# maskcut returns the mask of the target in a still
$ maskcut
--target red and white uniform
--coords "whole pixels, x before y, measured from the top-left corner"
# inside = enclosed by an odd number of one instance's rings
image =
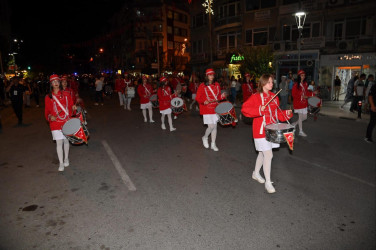
[[[247,84],[247,82],[242,84],[243,101],[244,103],[250,96],[256,92],[256,91],[253,87],[253,86],[252,82],[248,82]]]
[[[200,113],[201,115],[212,114],[216,114],[215,109],[218,104],[218,102],[216,102],[224,99],[224,95],[221,94],[221,90],[218,81],[207,86],[203,83],[200,84],[197,91],[196,100],[199,104],[200,109]],[[209,100],[209,104],[205,105],[204,102]]]
[[[69,81],[69,85],[74,92],[77,93],[78,93],[79,85],[79,84],[75,79],[72,79]]]
[[[314,96],[314,94],[312,91],[308,90],[308,86],[307,82],[303,81],[305,82],[299,84],[300,86],[300,88],[298,88],[298,84],[297,82],[293,85],[292,92],[293,102],[293,106],[294,110],[304,109],[308,107],[308,102],[306,98],[303,97],[306,96]]]
[[[72,115],[72,110],[73,102],[71,97],[68,92],[64,91],[60,91],[56,94],[52,93],[52,95],[56,97],[57,99],[68,113],[67,115],[60,106],[54,99],[53,97],[52,99],[47,95],[46,94],[45,101],[45,117],[48,122],[49,120],[49,123],[51,131],[56,130],[61,130],[66,121],[68,121]],[[54,116],[56,117],[56,121],[52,121],[50,120],[50,116]]]
[[[189,87],[188,87],[190,91],[192,94],[196,94],[199,86],[199,84],[194,82],[190,82],[189,85]]]
[[[147,83],[146,85],[142,84],[137,88],[137,92],[140,98],[140,104],[146,104],[150,102],[150,96],[152,95],[153,91],[153,89],[151,85]]]
[[[278,96],[266,106],[265,110],[261,112],[261,106],[265,105],[275,94],[269,90],[269,97],[264,93],[257,93],[251,96],[247,101],[243,103],[241,111],[245,116],[254,118],[252,126],[253,134],[253,138],[257,139],[260,138],[265,138],[265,126],[269,124],[275,123],[279,120],[280,121],[286,121],[286,118],[289,119],[293,116],[291,113],[289,117],[287,114],[287,110],[282,111],[278,109],[279,105],[279,101]]]
[[[124,88],[133,87],[133,84],[131,79],[124,79]]]
[[[115,84],[115,91],[124,94],[125,86],[125,80],[122,78],[118,78],[120,79],[116,79]]]
[[[168,86],[164,85],[163,87],[158,88],[157,94],[158,96],[159,106],[159,110],[162,111],[171,108],[171,101],[175,96],[176,98],[176,94],[172,94],[171,92],[171,88]]]

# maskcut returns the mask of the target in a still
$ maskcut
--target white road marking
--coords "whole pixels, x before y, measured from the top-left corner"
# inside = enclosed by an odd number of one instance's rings
[[[128,188],[131,191],[136,191],[136,187],[135,186],[128,175],[124,169],[116,156],[108,144],[105,140],[102,140],[102,143],[106,151],[109,156],[115,167],[122,179],[124,183]]]
[[[375,186],[375,184],[368,182],[356,177],[346,174],[336,170],[331,169],[327,167],[319,165],[319,164],[311,162],[307,160],[299,158],[294,156],[289,156],[292,158],[303,162],[309,165],[311,165],[319,168],[333,173],[350,179],[354,180],[372,187],[374,188]]]

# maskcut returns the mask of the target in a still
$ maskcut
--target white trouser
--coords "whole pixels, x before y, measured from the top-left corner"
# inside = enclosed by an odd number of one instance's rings
[[[118,91],[119,98],[120,106],[123,106],[125,102],[125,97],[123,93],[119,92]]]

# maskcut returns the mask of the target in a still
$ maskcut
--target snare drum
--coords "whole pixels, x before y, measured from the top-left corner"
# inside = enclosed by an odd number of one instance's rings
[[[179,97],[176,97],[171,100],[171,106],[172,112],[176,115],[181,114],[184,110],[184,101],[183,99]]]
[[[127,87],[127,95],[126,93],[127,98],[134,98],[135,96],[135,88],[133,87]]]
[[[290,124],[284,123],[277,123],[273,124],[270,124],[265,126],[265,128],[266,140],[273,143],[281,143],[286,142],[286,140],[284,136],[284,133],[292,132],[295,133],[295,127]]]
[[[73,144],[79,144],[86,143],[87,145],[87,141],[89,136],[89,132],[86,126],[82,123],[80,119],[76,118],[72,118],[66,122],[65,123],[62,128],[62,132],[69,141]]]
[[[314,114],[319,112],[321,107],[321,99],[315,96],[311,97],[309,97],[308,100],[308,105],[307,110],[309,114]]]
[[[219,103],[215,109],[215,111],[219,117],[219,123],[222,125],[231,125],[229,124],[235,125],[235,122],[237,122],[236,113],[234,107],[231,102],[226,101],[224,102]]]
[[[150,100],[152,104],[153,109],[154,108],[158,108],[159,106],[158,98],[157,94],[154,94],[150,96]]]

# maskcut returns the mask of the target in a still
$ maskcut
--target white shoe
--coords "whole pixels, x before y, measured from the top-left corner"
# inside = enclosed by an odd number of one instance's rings
[[[131,111],[131,108],[130,107],[126,108],[130,111]]]
[[[64,167],[68,167],[69,165],[69,159],[64,160],[64,164],[63,162],[64,166]]]
[[[299,136],[306,137],[307,137],[307,133],[306,135],[303,131],[300,131],[299,134]]]
[[[161,127],[163,130],[166,130],[166,128],[165,124],[162,124]]]
[[[147,119],[144,119],[145,124],[147,121]]]
[[[209,148],[208,139],[209,138],[202,137],[203,144],[205,148]]]
[[[266,189],[268,193],[275,193],[276,191],[272,184],[272,182],[266,182],[265,185],[265,189]]]
[[[265,183],[265,179],[258,173],[257,174],[254,170],[252,174],[252,179],[256,180],[257,181],[262,184]]]
[[[174,116],[174,119],[177,119],[177,116]]]
[[[127,110],[126,106],[124,106],[124,110]]]
[[[171,132],[176,130],[177,129],[173,127],[171,128],[170,129]]]
[[[211,143],[211,149],[214,151],[219,151],[219,150],[216,145],[215,143]]]
[[[100,105],[98,103],[94,103],[95,107],[96,106]]]
[[[154,123],[155,121],[154,120],[150,120],[150,123]]]
[[[59,166],[58,171],[64,171],[64,163],[60,163]]]

